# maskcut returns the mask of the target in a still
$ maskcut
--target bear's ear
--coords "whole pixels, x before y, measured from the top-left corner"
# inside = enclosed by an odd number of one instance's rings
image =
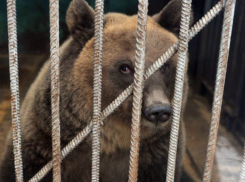
[[[152,17],[157,23],[171,32],[176,33],[174,34],[179,34],[180,26],[181,14],[182,4],[182,0],[171,0],[159,13],[152,16]],[[190,27],[192,25],[193,21],[193,12],[191,11]]]
[[[66,17],[66,21],[68,28],[74,39],[78,40],[79,42],[83,43],[87,41],[93,37],[94,33],[94,11],[88,4],[85,0],[72,0],[69,7],[67,11]]]

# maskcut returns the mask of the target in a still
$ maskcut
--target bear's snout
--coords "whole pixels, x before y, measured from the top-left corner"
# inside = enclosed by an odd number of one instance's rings
[[[171,104],[170,99],[171,101],[171,98],[169,94],[167,94],[168,89],[165,85],[164,81],[161,79],[161,75],[155,75],[149,79],[146,83],[144,90],[144,94],[142,112],[143,115],[146,120],[156,125],[167,122],[170,118],[172,114]]]
[[[144,115],[147,120],[156,124],[161,123],[168,121],[172,113],[172,111],[170,105],[166,104],[156,104],[149,106],[144,109],[143,112]]]

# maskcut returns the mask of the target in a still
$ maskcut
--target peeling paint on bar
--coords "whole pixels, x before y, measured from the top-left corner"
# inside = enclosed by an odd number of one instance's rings
[[[19,85],[18,64],[18,55],[17,34],[16,13],[16,0],[7,0],[7,11],[8,27],[8,31],[9,61],[10,77],[11,99],[12,121],[12,125],[13,147],[14,158],[15,172],[15,177],[17,182],[22,182],[23,180],[23,168],[22,161],[21,140],[21,130],[20,111],[19,90]]]
[[[218,66],[217,70],[214,95],[212,111],[211,118],[211,124],[208,143],[204,173],[203,178],[203,182],[210,182],[211,178],[213,164],[215,153],[217,139],[218,129],[222,104],[224,88],[227,68],[228,58],[229,54],[230,42],[232,30],[235,7],[236,0],[227,0],[225,4],[225,8],[224,17],[220,47]]]
[[[93,89],[93,112],[92,139],[93,137],[92,144],[92,177],[91,175],[92,182],[99,182],[100,160],[100,124],[101,120],[100,116],[101,110],[101,105],[102,83],[102,64],[103,42],[103,20],[104,16],[103,12],[104,8],[104,1],[102,0],[96,0],[95,3],[95,26],[94,47],[94,68]]]
[[[140,143],[140,124],[141,118],[142,102],[144,83],[144,79],[145,57],[146,36],[147,26],[147,20],[148,4],[148,0],[139,0],[138,9],[138,22],[137,26],[136,45],[136,52],[135,71],[134,75],[133,96],[132,118],[131,135],[130,160],[129,173],[129,182],[137,182],[138,172],[139,145]]]
[[[59,0],[50,0],[50,54],[50,58],[51,62],[50,66],[51,72],[51,101],[52,123],[52,152],[53,174],[53,181],[56,182],[60,182],[61,180],[61,161],[60,140],[60,115],[59,110],[60,112],[59,106],[60,102],[59,73]]]
[[[178,141],[179,129],[181,114],[183,91],[184,87],[184,83],[186,72],[186,58],[188,49],[189,35],[189,30],[191,11],[191,0],[182,0],[182,10],[181,14],[180,31],[179,39],[178,54],[178,58],[176,71],[175,84],[174,94],[173,101],[173,117],[171,127],[170,139],[169,152],[168,159],[167,174],[166,181],[169,182],[174,182],[175,172],[176,157],[177,151]]]

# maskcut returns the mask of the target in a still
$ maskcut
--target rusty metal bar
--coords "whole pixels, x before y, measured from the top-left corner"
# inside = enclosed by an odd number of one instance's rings
[[[146,39],[147,23],[148,1],[149,0],[139,0],[138,9],[138,22],[137,26],[136,45],[136,52],[135,71],[134,75],[133,98],[132,116],[131,137],[130,157],[129,176],[129,182],[137,182],[138,170],[139,147],[140,139],[140,124],[141,118],[142,100],[144,84],[144,77],[143,77],[145,69],[145,53]]]
[[[8,35],[9,57],[9,61],[10,77],[11,99],[12,122],[13,147],[15,172],[16,181],[18,182],[22,182],[23,180],[23,170],[22,161],[21,140],[21,123],[20,118],[19,85],[18,64],[18,48],[17,39],[16,8],[16,0],[7,0],[7,8],[8,30]]]
[[[189,39],[191,39],[198,33],[222,10],[224,2],[224,0],[221,0],[201,19],[189,30]],[[157,70],[173,55],[176,53],[177,49],[179,43],[178,42],[174,44],[159,58],[147,69],[144,75],[144,79],[146,80]],[[132,84],[125,90],[111,103],[105,108],[101,114],[101,119],[100,123],[103,124],[102,121],[107,117],[122,103],[128,98],[133,91],[133,84]],[[91,123],[84,129],[71,141],[69,143],[62,151],[62,157],[64,158],[67,155],[88,135],[92,130],[92,120]],[[31,182],[38,181],[42,179],[49,171],[52,167],[52,163],[51,161],[41,169],[30,181]],[[66,155],[63,154],[66,150]],[[65,151],[63,150],[66,149]]]
[[[104,1],[102,0],[96,0],[95,3],[95,26],[94,47],[94,71],[93,92],[93,112],[92,139],[93,137],[92,144],[92,181],[94,182],[98,182],[99,180],[100,157],[100,125],[101,117],[100,119],[101,110],[101,106],[102,74],[102,64],[103,42],[103,21],[104,13],[103,15],[104,5]]]
[[[245,182],[245,141],[244,143],[244,149],[243,158],[241,170],[240,175],[239,182]]]
[[[212,109],[211,120],[211,124],[208,143],[204,173],[203,178],[203,182],[210,182],[211,178],[212,169],[216,146],[218,129],[220,117],[222,103],[224,88],[225,81],[227,68],[228,58],[230,45],[230,41],[232,30],[233,21],[236,1],[234,0],[227,0],[225,4],[225,8],[223,24],[221,41],[220,48],[218,65],[216,77],[214,96]]]
[[[59,0],[50,0],[50,5],[49,3],[50,9],[50,54],[51,66],[50,64],[51,70],[51,101],[52,123],[52,147],[53,179],[54,182],[60,182],[61,180],[61,161],[60,140],[60,122],[59,105],[60,101],[59,96],[60,98],[59,77]]]
[[[178,51],[178,58],[176,72],[175,87],[174,91],[173,104],[173,116],[171,128],[170,139],[169,152],[168,159],[167,174],[166,181],[169,182],[174,182],[175,172],[176,157],[178,141],[179,127],[181,112],[182,100],[184,84],[185,77],[186,71],[186,57],[188,49],[189,35],[190,16],[191,14],[191,0],[182,0],[182,4],[180,28],[179,42]]]

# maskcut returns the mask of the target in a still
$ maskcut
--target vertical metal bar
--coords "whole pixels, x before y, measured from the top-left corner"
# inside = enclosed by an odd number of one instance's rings
[[[224,18],[223,23],[222,34],[220,48],[218,65],[216,77],[214,96],[213,103],[211,119],[211,124],[208,143],[204,173],[203,178],[203,182],[209,182],[211,179],[211,175],[216,146],[218,129],[220,117],[222,103],[224,87],[227,67],[228,58],[230,45],[230,41],[232,30],[233,21],[235,8],[235,0],[227,0],[225,6]]]
[[[239,182],[245,182],[245,141],[244,143],[244,149],[243,158],[241,170],[240,175]]]
[[[94,182],[98,182],[99,180],[100,157],[100,124],[101,119],[100,117],[101,109],[101,105],[102,75],[102,67],[103,35],[103,19],[104,1],[102,0],[96,0],[95,5],[95,27],[94,48],[94,69],[93,90],[93,117],[92,136],[93,140],[92,141],[92,181]]]
[[[138,159],[139,153],[140,131],[141,110],[142,106],[142,100],[144,84],[144,77],[143,79],[145,64],[145,52],[146,40],[147,20],[148,4],[148,0],[139,0],[138,9],[138,22],[137,26],[136,45],[136,51],[135,72],[134,77],[133,100],[132,119],[131,140],[130,157],[129,178],[128,182],[135,182],[137,181],[138,171]]]
[[[14,159],[15,169],[16,181],[18,182],[22,182],[23,180],[23,169],[22,162],[21,141],[21,127],[20,114],[19,93],[19,85],[18,64],[18,54],[17,35],[16,14],[16,0],[7,0],[7,9],[8,29],[9,59],[10,78],[11,98],[12,119],[12,123],[13,145]]]
[[[91,131],[92,126],[92,122],[90,122],[90,124],[85,127],[76,137],[72,140],[63,148],[61,153],[62,155],[62,159],[63,159],[79,144],[80,144]],[[28,181],[31,182],[35,182],[39,181],[47,175],[47,173],[51,170],[53,165],[52,162],[53,161],[50,161],[36,174]]]
[[[174,91],[173,106],[173,117],[171,129],[170,140],[167,171],[167,182],[173,182],[174,180],[175,173],[176,157],[178,141],[179,127],[180,117],[181,113],[182,99],[183,94],[184,82],[186,70],[186,56],[188,48],[189,34],[190,17],[191,13],[191,0],[182,0],[182,10],[181,14],[180,31],[179,40],[178,55],[178,59],[176,73],[175,87]]]
[[[59,82],[59,0],[50,0],[50,44],[51,72],[51,100],[52,122],[52,150],[53,160],[52,158],[53,164],[53,181],[56,182],[60,182],[61,180],[61,161],[60,140],[60,123],[59,104],[60,98],[59,100],[60,95]]]

